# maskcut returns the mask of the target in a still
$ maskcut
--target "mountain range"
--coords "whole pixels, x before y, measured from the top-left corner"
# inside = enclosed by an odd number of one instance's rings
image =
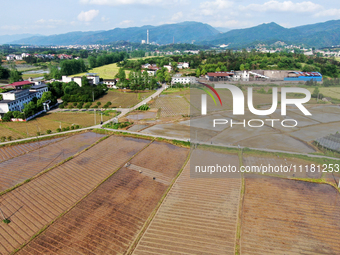
[[[254,27],[242,29],[236,29],[228,31],[226,28],[215,28],[207,24],[189,21],[175,24],[168,24],[157,26],[153,26],[149,25],[140,27],[120,28],[104,31],[76,32],[72,32],[64,34],[45,36],[35,36],[13,40],[12,44],[52,45],[71,45],[78,44],[82,45],[89,44],[108,44],[117,41],[126,41],[139,43],[143,40],[147,41],[147,30],[149,30],[149,41],[159,44],[180,43],[193,43],[203,45],[218,45],[225,44],[234,49],[238,48],[251,47],[257,44],[262,43],[270,45],[278,41],[284,42],[288,44],[304,45],[319,48],[340,45],[340,20],[332,20],[326,22],[289,28],[285,28],[273,22],[259,25]]]

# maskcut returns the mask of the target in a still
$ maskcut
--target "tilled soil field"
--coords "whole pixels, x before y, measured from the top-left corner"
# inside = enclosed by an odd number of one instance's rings
[[[160,117],[162,118],[180,116],[185,115],[189,115],[190,113],[190,105],[182,96],[176,95],[160,95],[156,100],[150,107],[160,109]]]
[[[45,226],[53,221],[61,214],[69,209],[98,185],[117,169],[123,165],[126,161],[147,145],[150,141],[140,139],[117,137],[113,136],[108,138],[82,154],[10,192],[0,197],[1,208],[6,217],[12,221],[8,224],[0,224],[0,254],[7,254],[18,248]],[[44,249],[39,250],[46,254]]]
[[[23,144],[15,145],[0,147],[0,162],[13,158],[31,151],[38,149],[47,145],[58,141],[65,138],[66,137],[60,137],[58,138],[51,139],[49,140],[45,140],[34,142],[27,143]]]
[[[217,179],[201,178],[200,179],[190,178],[190,163],[188,163],[163,203],[143,236],[132,254],[185,254],[235,254],[235,250],[238,208],[241,185],[241,178],[232,179],[232,178]]]
[[[160,162],[176,161],[176,163],[164,169],[163,178],[166,176],[167,172],[171,173],[178,172],[184,163],[185,158],[178,158],[180,152],[187,154],[189,150],[177,147],[170,150],[177,151],[177,158],[173,158],[174,153],[166,153],[162,155],[163,152],[168,150],[169,145],[165,143],[153,143],[132,160],[134,164],[128,164],[112,176],[94,192],[81,202],[68,213],[53,224],[43,233],[26,246],[19,254],[125,254],[130,246],[141,230],[145,222],[170,184],[165,184],[162,178],[154,178],[148,174],[151,172],[158,173],[157,170]],[[144,168],[135,168],[139,161],[144,159],[145,155],[150,153],[150,147],[152,151],[157,148],[155,152],[156,157],[152,160],[158,163],[147,165],[148,169]]]
[[[136,158],[132,159],[131,163],[140,167],[151,169],[156,172],[158,172],[166,176],[171,178],[171,179],[175,177],[179,170],[182,166],[189,152],[188,148],[181,148],[171,144],[159,142],[154,142],[140,153]]]
[[[0,163],[0,192],[10,188],[17,184],[22,182],[55,165],[83,150],[104,136],[102,135],[91,132],[78,134],[40,148],[22,155]],[[26,148],[30,144],[23,144],[21,148]],[[34,143],[33,147],[39,146],[38,144]]]
[[[245,180],[245,194],[243,206],[243,211],[241,227],[241,254],[261,255],[268,254],[340,254],[340,224],[339,220],[340,210],[340,199],[339,192],[330,185],[312,183],[276,178],[257,178],[254,176],[248,176]]]

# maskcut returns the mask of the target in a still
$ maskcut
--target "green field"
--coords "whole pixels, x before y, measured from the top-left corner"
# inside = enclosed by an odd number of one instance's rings
[[[324,97],[329,97],[337,99],[340,99],[340,87],[318,87],[321,94],[322,93]],[[308,88],[308,89],[312,94],[314,90],[314,88]]]
[[[113,64],[105,65],[100,67],[94,68],[89,70],[87,73],[97,73],[100,78],[107,79],[113,79],[118,72],[119,70],[119,68],[116,63]],[[77,76],[82,76],[87,74],[85,73],[81,73],[79,74],[71,75],[72,77]],[[130,71],[125,71],[126,75],[127,77]]]

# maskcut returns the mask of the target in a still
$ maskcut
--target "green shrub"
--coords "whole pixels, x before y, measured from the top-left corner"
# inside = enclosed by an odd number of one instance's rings
[[[61,132],[61,129],[59,128],[57,128],[57,132]]]
[[[7,139],[8,141],[12,141],[12,136],[8,136]]]
[[[137,108],[137,110],[144,111],[146,111],[150,109],[150,107],[146,104],[142,105],[141,106]]]
[[[6,138],[7,137],[3,136],[0,138],[1,140],[1,142],[5,142]]]
[[[51,134],[53,132],[51,130],[47,130],[46,132],[47,134]]]
[[[40,136],[42,134],[39,132],[37,132],[37,136]]]
[[[71,130],[74,130],[75,129],[74,126],[71,126]]]
[[[9,219],[5,219],[2,221],[6,224],[9,224],[11,221]]]
[[[75,129],[79,129],[80,126],[79,125],[75,125]]]

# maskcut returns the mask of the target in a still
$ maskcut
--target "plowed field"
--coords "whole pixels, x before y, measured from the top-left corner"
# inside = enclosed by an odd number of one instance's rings
[[[245,183],[245,193],[241,229],[241,254],[261,255],[266,254],[340,254],[340,224],[339,220],[340,210],[340,199],[339,192],[329,185],[304,182],[275,178],[257,178],[246,178]]]
[[[117,169],[123,165],[130,157],[134,155],[146,145],[149,141],[140,139],[116,137],[110,137],[71,160],[42,175],[12,191],[0,197],[1,208],[6,217],[12,221],[8,224],[0,224],[0,254],[7,254],[11,252],[27,241],[47,224],[51,223],[54,219],[67,210],[80,200]],[[39,250],[45,254],[44,249]]]
[[[81,202],[68,213],[57,221],[44,232],[24,248],[20,253],[23,254],[93,254],[124,254],[138,234],[141,230],[143,225],[155,207],[169,185],[163,181],[167,176],[169,172],[172,175],[180,170],[185,161],[185,157],[179,158],[172,158],[173,155],[188,154],[188,149],[179,148],[165,143],[153,143],[135,157],[131,162],[135,163],[120,169],[104,183],[94,192]],[[151,164],[140,167],[137,166],[138,162],[144,160],[144,157],[154,150],[154,159],[150,161]],[[171,159],[177,162],[169,166],[160,173],[157,168],[163,162],[169,162]],[[154,174],[158,174],[155,180],[153,178]],[[173,178],[169,178],[170,183],[171,182]]]
[[[0,192],[9,188],[28,179],[70,157],[86,148],[104,136],[90,132],[78,134],[40,148],[23,155],[8,160],[0,163]],[[22,144],[20,148],[26,148],[30,144]],[[32,147],[35,147],[39,146],[36,142]],[[7,149],[11,147],[1,149]]]
[[[241,184],[241,178],[233,179],[230,178],[218,179],[199,178],[201,179],[190,178],[190,162],[185,168],[173,187],[137,246],[133,254],[219,254],[234,254],[237,223],[237,215]]]
[[[48,140],[45,140],[34,142],[22,144],[10,146],[1,147],[0,150],[0,162],[4,161],[9,159],[26,153],[37,149],[47,145],[51,143],[53,143],[65,138],[66,137],[59,137],[61,138],[56,138]]]

